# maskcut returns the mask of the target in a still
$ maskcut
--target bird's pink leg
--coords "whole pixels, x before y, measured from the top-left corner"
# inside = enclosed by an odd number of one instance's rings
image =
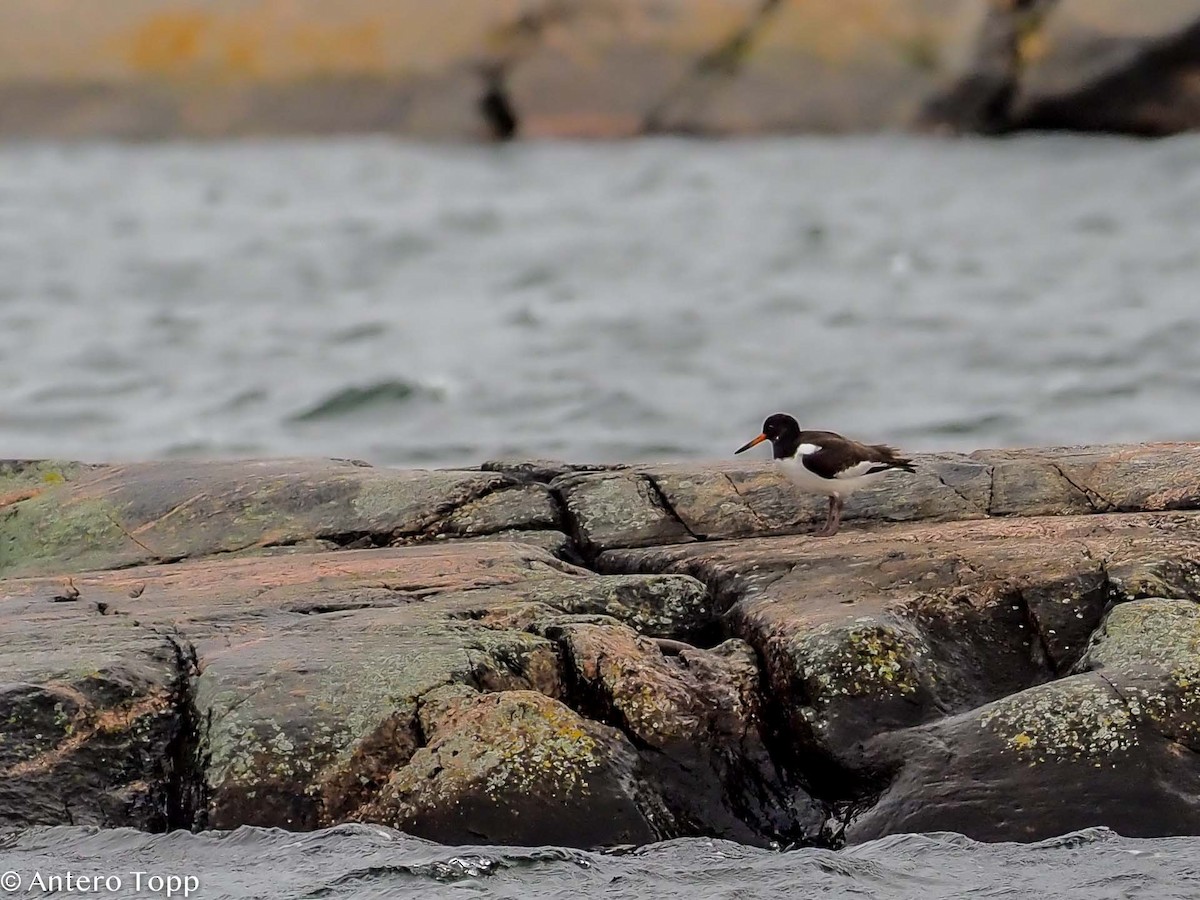
[[[817,536],[827,537],[835,535],[840,527],[841,515],[843,507],[843,501],[839,495],[830,495],[829,508],[826,522],[824,526],[820,531],[816,532]]]
[[[833,514],[832,528],[830,534],[832,535],[837,533],[840,527],[841,519],[844,503],[840,495],[836,495],[833,499],[832,516]]]

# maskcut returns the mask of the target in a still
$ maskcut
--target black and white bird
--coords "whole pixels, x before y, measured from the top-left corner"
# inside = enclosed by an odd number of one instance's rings
[[[860,443],[831,432],[819,431],[802,431],[796,419],[788,414],[778,413],[766,418],[760,434],[734,452],[741,453],[765,441],[771,441],[774,458],[790,481],[805,491],[824,494],[829,497],[828,520],[818,536],[833,536],[838,530],[845,498],[856,490],[894,470],[916,472],[910,459],[899,456],[897,450],[887,445],[872,445]]]

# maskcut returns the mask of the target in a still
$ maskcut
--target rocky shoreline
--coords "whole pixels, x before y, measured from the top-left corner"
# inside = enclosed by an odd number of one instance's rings
[[[823,503],[795,493],[763,462],[596,468],[550,462],[490,463],[476,470],[400,471],[349,461],[168,462],[113,466],[47,462],[0,463],[0,829],[47,824],[126,825],[152,831],[261,825],[306,830],[344,822],[377,822],[441,842],[610,846],[701,834],[761,845],[856,842],[903,831],[956,831],[981,840],[1033,840],[1101,824],[1132,836],[1200,833],[1200,518],[1200,444],[1161,444],[924,455],[916,477],[893,476],[850,500],[839,536],[815,540]]]

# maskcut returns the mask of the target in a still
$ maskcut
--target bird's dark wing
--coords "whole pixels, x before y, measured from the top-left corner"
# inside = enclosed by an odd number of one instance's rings
[[[853,441],[831,432],[802,432],[800,450],[802,465],[822,478],[831,479],[862,476],[894,468],[913,471],[910,460],[899,456],[896,450],[885,445],[868,445]]]

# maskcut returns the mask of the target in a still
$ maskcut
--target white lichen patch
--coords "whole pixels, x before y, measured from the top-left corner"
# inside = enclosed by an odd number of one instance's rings
[[[1108,615],[1101,630],[1082,662],[1091,668],[1108,672],[1110,677],[1121,678],[1125,685],[1122,689],[1132,714],[1147,717],[1166,736],[1200,748],[1200,605],[1186,599],[1149,598],[1117,605]]]
[[[1031,763],[1074,760],[1111,761],[1114,756],[1127,752],[1139,743],[1136,727],[1138,717],[1132,707],[1105,685],[1088,676],[1078,676],[1028,690],[990,704],[979,717],[980,724],[1000,737],[1007,750],[1027,756]]]
[[[918,665],[928,653],[928,647],[915,635],[885,622],[869,618],[861,618],[848,626],[823,626],[805,635],[794,652],[803,678],[817,689],[815,693],[819,699],[827,700],[835,696],[862,696],[911,695],[919,688]]]
[[[1129,688],[1131,710],[1137,709],[1148,718],[1166,735],[1196,749],[1200,749],[1200,658],[1177,666],[1168,673],[1160,686],[1154,687],[1135,684]]]
[[[1131,672],[1170,669],[1183,669],[1200,666],[1200,605],[1188,600],[1151,598],[1117,605],[1107,616],[1094,645],[1088,653],[1087,662],[1092,668],[1113,668]]]

